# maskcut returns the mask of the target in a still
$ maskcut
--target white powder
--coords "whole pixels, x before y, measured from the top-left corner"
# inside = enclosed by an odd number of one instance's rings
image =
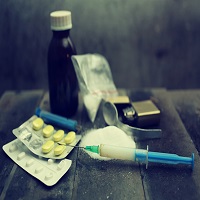
[[[107,126],[107,127],[99,129],[95,129],[88,131],[84,137],[83,137],[81,142],[80,145],[81,146],[85,147],[86,146],[96,145],[105,144],[113,145],[117,146],[126,147],[136,148],[136,145],[133,139],[120,129],[114,126]],[[93,153],[88,151],[84,151],[86,152],[93,158],[103,160],[110,160],[110,158],[107,158],[99,156],[99,154]]]

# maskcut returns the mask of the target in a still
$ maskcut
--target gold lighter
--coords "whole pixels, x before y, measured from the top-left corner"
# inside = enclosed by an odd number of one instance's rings
[[[114,97],[107,99],[109,101],[115,105],[118,111],[119,117],[120,120],[125,123],[132,126],[139,127],[148,127],[158,125],[160,121],[160,116],[161,112],[153,102],[152,100],[148,100],[133,102],[131,102],[128,96],[117,96],[119,97]]]

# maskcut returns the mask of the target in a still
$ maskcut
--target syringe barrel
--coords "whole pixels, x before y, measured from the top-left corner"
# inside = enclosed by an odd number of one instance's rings
[[[101,144],[99,150],[99,152],[100,156],[105,157],[107,157],[115,159],[126,160],[130,160],[135,161],[135,153],[136,149],[135,148],[123,147],[111,145],[103,144]]]
[[[46,111],[44,111],[39,108],[37,108],[35,112],[35,113],[37,116],[42,118],[46,123],[50,123],[50,124],[58,126],[62,128],[74,131],[76,131],[77,125],[77,121],[69,119],[66,118],[61,116],[50,113]]]

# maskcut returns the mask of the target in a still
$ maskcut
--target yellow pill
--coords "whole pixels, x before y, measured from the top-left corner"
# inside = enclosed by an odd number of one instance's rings
[[[76,137],[76,133],[74,131],[70,131],[67,135],[64,140],[65,143],[68,144],[72,143],[75,139]]]
[[[49,137],[53,134],[54,128],[52,125],[47,125],[43,130],[43,136],[45,137]]]
[[[43,127],[44,123],[44,121],[40,118],[35,119],[32,123],[33,127],[34,130],[38,131],[39,130]]]
[[[57,142],[63,139],[64,135],[64,131],[63,130],[59,130],[53,135],[53,139],[56,143]]]
[[[44,153],[48,153],[53,149],[54,145],[54,141],[50,140],[48,141],[42,145],[42,152]]]
[[[54,151],[54,155],[56,155],[57,156],[62,154],[66,148],[66,146],[62,145],[57,145],[59,146],[55,147]]]

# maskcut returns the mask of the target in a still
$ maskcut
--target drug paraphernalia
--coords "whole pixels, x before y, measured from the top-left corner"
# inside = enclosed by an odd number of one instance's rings
[[[123,110],[123,117],[127,123],[128,124],[133,125],[139,127],[145,127],[159,124],[160,118],[160,111],[154,103],[150,100],[146,100],[144,101],[132,102],[131,104],[124,109]]]
[[[152,152],[148,151],[148,147],[147,146],[147,150],[141,149],[132,148],[116,146],[104,144],[101,144],[97,146],[88,146],[84,147],[85,150],[90,151],[94,153],[96,153],[103,157],[107,157],[115,159],[125,160],[129,160],[138,162],[145,163],[147,169],[148,163],[149,162],[159,163],[172,164],[180,164],[191,165],[193,171],[194,167],[194,154],[193,152],[191,157],[185,157],[176,155],[178,154],[173,154],[156,152]]]
[[[72,161],[68,159],[57,160],[51,159],[43,159],[36,155],[32,154],[30,150],[20,141],[20,140],[16,139],[4,145],[3,148],[4,152],[19,166],[31,175],[39,180],[48,186],[52,186],[56,184],[60,179],[69,169],[71,167]]]
[[[83,96],[84,104],[91,122],[95,122],[96,115],[100,105],[101,99],[105,99],[108,97],[115,96],[119,95],[113,80],[112,75],[109,64],[105,57],[99,54],[86,54],[84,55],[78,55],[72,56],[72,58],[73,64],[75,69],[79,84],[80,91],[82,96]]]
[[[42,110],[38,107],[35,112],[36,115],[41,118],[47,123],[57,126],[61,128],[67,129],[69,130],[76,131],[80,129],[80,127],[77,122],[77,121],[69,119],[66,118],[55,114],[53,114],[49,112]]]
[[[13,134],[34,154],[44,158],[58,159],[62,159],[66,157],[73,149],[73,147],[67,146],[62,146],[57,143],[59,142],[63,142],[67,144],[75,145],[80,141],[82,137],[81,135],[77,135],[74,131],[67,132],[61,129],[58,129],[50,124],[48,124],[44,123],[43,119],[38,117],[34,115],[17,128],[13,129]]]
[[[113,103],[109,102],[104,102],[103,109],[103,114],[105,122],[109,125],[114,125],[121,129],[126,133],[129,135],[133,136],[135,139],[139,140],[150,139],[161,138],[162,134],[162,133],[161,129],[143,129],[131,126],[128,125],[121,122],[118,117],[118,111],[116,107]]]
[[[159,124],[160,118],[160,111],[154,103],[154,102],[150,100],[146,100],[133,102],[132,103],[128,96],[118,96],[114,97],[110,97],[105,100],[113,104],[114,104],[118,112],[119,116],[121,116],[124,123],[125,123],[132,126],[139,127],[144,127],[151,126]]]

